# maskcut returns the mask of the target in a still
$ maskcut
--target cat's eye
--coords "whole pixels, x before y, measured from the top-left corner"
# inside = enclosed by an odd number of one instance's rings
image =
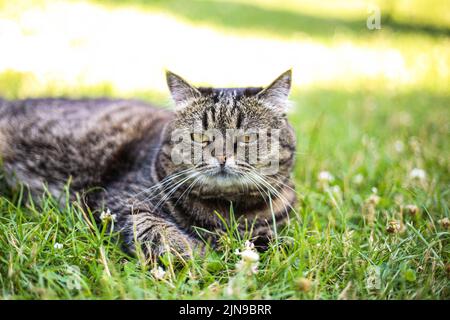
[[[192,133],[191,138],[192,136],[192,140],[198,143],[205,145],[209,142],[209,137],[207,135],[200,133]]]
[[[257,134],[245,134],[241,136],[241,142],[246,143],[250,143],[256,140],[257,138]]]

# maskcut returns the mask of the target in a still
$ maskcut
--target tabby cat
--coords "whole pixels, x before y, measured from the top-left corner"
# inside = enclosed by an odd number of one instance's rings
[[[34,197],[38,197],[47,191],[59,198],[66,184],[70,182],[71,197],[82,196],[84,204],[93,210],[99,222],[101,212],[109,211],[114,218],[113,227],[121,233],[125,249],[132,253],[139,247],[149,259],[171,252],[190,258],[194,251],[201,251],[206,239],[214,246],[220,233],[225,230],[224,221],[229,224],[232,212],[242,233],[252,230],[253,241],[261,248],[265,247],[273,234],[274,226],[283,224],[296,200],[294,187],[290,179],[295,153],[295,134],[286,117],[287,100],[291,84],[291,70],[284,73],[266,88],[213,88],[195,87],[170,71],[166,74],[168,86],[176,106],[175,111],[155,108],[148,104],[133,100],[99,99],[33,99],[12,101],[0,100],[0,153],[8,183],[12,186],[22,182]],[[191,132],[189,144],[200,150],[200,156],[192,161],[174,161],[181,152],[174,132]],[[277,144],[263,150],[249,133],[249,132],[278,130]],[[205,133],[209,128],[223,134],[231,129],[239,133],[231,139],[231,151],[220,152],[226,143]],[[262,161],[276,152],[277,166],[276,173],[264,174],[260,169]],[[244,147],[244,156],[238,159],[236,152],[238,144]],[[193,152],[190,148],[186,160],[193,160]],[[256,152],[256,162],[250,163],[249,159]],[[256,145],[256,149],[250,151],[250,145]],[[214,144],[216,148],[212,151],[208,147]],[[217,148],[217,140],[224,144]]]

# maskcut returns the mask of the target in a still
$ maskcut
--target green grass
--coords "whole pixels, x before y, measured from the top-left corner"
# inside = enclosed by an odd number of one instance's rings
[[[230,32],[259,32],[286,37],[299,32],[325,43],[333,41],[336,26],[336,35],[352,42],[375,47],[381,46],[398,48],[405,56],[408,64],[413,64],[421,53],[427,58],[429,68],[415,86],[391,87],[380,80],[352,84],[347,91],[345,78],[333,86],[296,89],[292,96],[294,106],[289,116],[298,136],[298,151],[294,177],[300,200],[288,229],[278,231],[278,238],[261,257],[258,274],[249,276],[235,269],[240,258],[234,250],[241,249],[244,241],[233,232],[233,224],[222,240],[219,252],[208,251],[205,257],[174,268],[170,259],[163,260],[166,277],[158,281],[150,271],[153,267],[142,264],[140,258],[124,255],[115,237],[107,234],[107,225],[95,227],[88,212],[82,212],[75,203],[67,203],[61,209],[49,195],[43,195],[39,206],[25,196],[19,187],[13,190],[5,186],[4,178],[0,176],[0,299],[113,299],[117,298],[174,299],[258,298],[293,299],[449,299],[450,233],[440,220],[450,216],[450,144],[448,72],[437,72],[449,67],[448,44],[448,25],[443,16],[435,21],[422,9],[420,19],[408,20],[401,4],[391,10],[391,19],[383,33],[370,35],[351,20],[360,17],[344,19],[334,16],[333,24],[326,25],[327,18],[302,10],[288,12],[285,7],[253,6],[247,2],[236,2],[225,5],[233,19],[221,16],[224,5],[218,2],[195,2],[187,7],[184,1],[111,1],[114,5],[137,4],[147,10],[159,10],[181,16],[191,22],[216,26]],[[112,84],[104,83],[91,87],[39,86],[31,74],[9,71],[0,74],[0,95],[11,99],[32,96],[120,96]],[[168,95],[150,91],[126,94],[153,102],[166,103]],[[318,182],[318,173],[327,170],[335,177],[328,186]],[[409,177],[413,168],[425,169],[426,179],[421,182]],[[401,225],[401,232],[389,233],[387,227],[394,220]],[[404,209],[408,205],[416,205],[420,211],[412,216]],[[370,203],[373,188],[377,188],[378,204]],[[354,182],[357,175],[363,176],[361,183]],[[310,290],[305,290],[305,280],[310,283]],[[409,21],[413,26],[401,26]]]
[[[5,191],[8,195],[0,198],[0,285],[2,298],[152,298],[156,299],[189,298],[299,298],[334,299],[339,297],[373,299],[449,299],[450,295],[446,270],[449,264],[449,232],[437,222],[449,214],[449,177],[448,99],[423,93],[383,94],[372,92],[355,94],[327,91],[313,91],[293,96],[301,107],[290,116],[298,134],[298,152],[295,180],[301,200],[298,208],[298,218],[294,215],[289,228],[279,232],[279,241],[262,255],[258,274],[251,277],[235,271],[235,264],[240,258],[233,252],[244,243],[232,231],[224,237],[221,251],[208,253],[205,259],[197,260],[166,274],[166,280],[156,280],[138,258],[124,256],[116,242],[101,229],[89,227],[89,213],[82,214],[76,205],[68,203],[61,209],[51,197],[44,196],[41,207],[23,204],[20,190]],[[375,208],[374,224],[369,224],[367,214],[367,200],[375,186],[381,199]],[[319,185],[317,177],[320,170],[327,170],[336,177],[329,188]],[[66,283],[72,279],[70,269],[78,267],[82,288],[69,290]],[[412,181],[408,176],[413,167],[423,168],[428,175],[425,182]],[[391,220],[401,221],[405,228],[404,232],[391,234],[385,229]],[[417,216],[400,215],[401,207],[412,203],[421,209]],[[367,280],[374,270],[379,270],[379,288],[367,288]],[[298,282],[302,277],[313,281],[309,292],[299,290]],[[394,152],[394,143],[397,139],[404,143],[403,153]],[[358,172],[365,177],[360,185],[351,181]],[[54,243],[63,243],[63,249],[54,249]],[[166,261],[166,270],[173,270],[170,262]],[[229,286],[235,288],[231,296]],[[340,192],[331,186],[339,186]]]

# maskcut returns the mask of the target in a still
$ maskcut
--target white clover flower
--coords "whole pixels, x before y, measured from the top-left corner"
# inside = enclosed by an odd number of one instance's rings
[[[335,185],[331,187],[331,192],[335,194],[339,194],[337,195],[341,194],[341,189],[339,185]]]
[[[357,184],[358,185],[362,184],[364,180],[364,176],[362,174],[358,174],[354,176],[353,179],[353,183]]]
[[[378,189],[376,187],[372,187],[371,191],[372,191],[373,194],[377,194],[378,193]]]
[[[230,296],[234,295],[234,292],[233,285],[232,281],[230,281],[227,286],[225,290],[226,294]]]
[[[53,247],[55,247],[53,248],[59,250],[63,248],[63,244],[59,243],[55,243]]]
[[[398,205],[402,205],[404,200],[403,195],[399,194],[398,194],[396,195],[395,195],[394,199],[396,204]]]
[[[161,267],[159,266],[154,268],[150,271],[154,278],[158,280],[159,280],[163,279],[166,273],[166,271]]]
[[[253,242],[246,241],[244,245],[244,250],[239,252],[238,248],[235,253],[241,257],[241,260],[237,262],[236,267],[237,271],[246,271],[248,275],[255,274],[258,272],[259,257],[259,253],[255,250]]]
[[[404,143],[400,140],[396,140],[394,143],[394,148],[396,152],[401,153],[403,152],[405,147]]]
[[[401,221],[395,220],[391,220],[390,222],[389,220],[386,230],[389,233],[400,233],[404,231],[405,227],[402,223]]]
[[[254,243],[251,242],[247,240],[248,241],[245,241],[244,245],[246,250],[247,249],[253,250],[255,248]]]
[[[411,179],[425,180],[426,178],[426,173],[423,169],[417,168],[413,168],[415,169],[412,169],[409,175]]]
[[[375,193],[374,193],[370,195],[366,201],[370,204],[374,205],[374,206],[378,204],[381,198]]]
[[[253,263],[251,262],[255,262],[259,261],[259,254],[255,251],[247,249],[240,253],[240,255],[243,261]]]
[[[111,214],[110,209],[106,209],[108,210],[104,211],[100,214],[100,218],[102,222],[116,221],[116,214]]]
[[[335,185],[330,188],[331,195],[332,194],[336,199],[341,200],[342,200],[342,192],[341,188],[337,185]]]
[[[253,274],[257,274],[258,272],[258,264],[252,264],[250,268],[251,273]]]
[[[244,271],[249,275],[257,274],[258,272],[258,262],[254,263],[250,263],[243,260],[241,260],[237,262],[236,266],[236,270],[239,271]]]
[[[328,183],[333,181],[334,179],[333,175],[330,172],[326,171],[322,171],[318,174],[318,178],[319,182],[324,183]]]
[[[443,218],[439,220],[438,221],[438,222],[441,226],[442,227],[446,229],[448,229],[450,226],[450,219],[448,217],[444,217],[446,218]]]
[[[420,211],[418,207],[417,206],[412,204],[409,204],[404,207],[404,211],[408,214],[412,216],[413,216],[417,215]]]

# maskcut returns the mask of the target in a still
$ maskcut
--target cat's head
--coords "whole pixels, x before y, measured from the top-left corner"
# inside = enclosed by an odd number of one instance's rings
[[[295,136],[287,120],[286,114],[291,83],[291,71],[287,70],[266,87],[234,88],[211,88],[195,87],[174,73],[167,72],[167,83],[176,106],[176,116],[170,127],[171,136],[170,151],[172,161],[171,174],[183,172],[195,193],[206,196],[213,194],[223,195],[258,191],[277,186],[276,182],[285,180],[292,168],[295,151]]]

